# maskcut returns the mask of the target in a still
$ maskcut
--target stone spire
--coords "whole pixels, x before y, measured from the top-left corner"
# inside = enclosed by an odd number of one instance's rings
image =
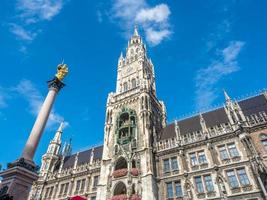
[[[200,124],[202,128],[203,133],[206,134],[208,133],[208,129],[206,125],[205,119],[204,119],[202,114],[200,112],[199,116],[200,120]]]
[[[54,142],[61,143],[61,137],[63,132],[64,122],[61,122],[59,127],[53,139]]]
[[[42,158],[41,175],[44,175],[48,173],[49,172],[53,171],[56,164],[59,159],[61,144],[61,135],[62,137],[64,123],[62,122],[59,127],[55,134],[54,138],[51,140],[47,150],[46,154],[44,154]]]
[[[71,155],[72,149],[71,145],[72,139],[70,139],[69,142],[65,142],[62,150],[62,156],[67,156]]]
[[[134,32],[133,36],[139,36],[138,29],[137,25],[136,24],[134,28]]]
[[[226,91],[227,90],[223,90],[226,102],[230,102],[231,100],[231,99]]]
[[[232,125],[233,124],[240,124],[246,121],[246,119],[237,101],[233,101],[225,90],[224,89],[225,102],[226,100],[225,106],[228,117]]]

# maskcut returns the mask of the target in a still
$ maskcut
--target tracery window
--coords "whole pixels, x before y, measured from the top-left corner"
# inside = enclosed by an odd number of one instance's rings
[[[204,189],[203,184],[201,177],[202,176],[197,176],[199,177],[195,177],[195,181],[196,187],[198,193],[204,193]]]
[[[211,175],[206,175],[205,177],[204,175],[204,180],[206,188],[207,191],[210,192],[214,191],[214,188]]]
[[[198,193],[211,192],[215,191],[214,190],[214,185],[213,183],[211,174],[207,174],[209,175],[199,176],[198,176],[194,178],[196,187]]]
[[[220,155],[221,160],[225,160],[231,158],[239,157],[240,156],[235,143],[230,143],[226,145],[222,145],[218,147]]]
[[[226,172],[229,182],[231,188],[236,188],[240,186],[240,185],[242,186],[246,186],[250,184],[250,182],[246,172],[245,168],[240,168],[238,169],[230,170]]]
[[[167,190],[167,197],[169,198],[173,198],[174,194],[173,196],[173,192],[172,183],[171,182],[166,184]]]
[[[168,199],[171,199],[177,197],[182,197],[183,195],[183,191],[182,187],[181,182],[179,179],[178,181],[172,182],[167,182],[166,185],[166,195]]]
[[[191,163],[191,166],[195,166],[199,164],[203,164],[207,163],[207,161],[206,156],[204,151],[200,151],[198,152],[194,152],[189,154],[190,159]]]
[[[163,169],[164,173],[170,172],[171,171],[175,171],[179,170],[179,166],[178,162],[177,157],[171,157],[173,158],[168,158],[163,160]]]
[[[237,178],[235,173],[234,170],[230,170],[232,171],[228,171],[227,174],[229,182],[231,188],[237,188],[239,186]]]

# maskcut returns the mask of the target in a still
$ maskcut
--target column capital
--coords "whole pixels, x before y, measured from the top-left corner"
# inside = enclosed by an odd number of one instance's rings
[[[49,90],[53,89],[57,91],[58,92],[66,85],[62,82],[56,77],[55,78],[49,81],[47,81],[48,86]]]

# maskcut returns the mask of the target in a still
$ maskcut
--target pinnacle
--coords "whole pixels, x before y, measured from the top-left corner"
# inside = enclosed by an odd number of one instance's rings
[[[137,25],[135,25],[134,28],[134,35],[132,36],[139,36],[138,29]]]

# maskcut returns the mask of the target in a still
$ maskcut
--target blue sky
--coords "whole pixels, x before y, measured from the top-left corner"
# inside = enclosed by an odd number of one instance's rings
[[[260,90],[266,87],[267,41],[267,3],[263,0],[214,0],[199,1],[177,0],[104,0],[82,0],[78,1],[70,0],[2,0],[0,4],[0,129],[1,136],[0,145],[0,163],[5,164],[19,157],[32,127],[41,103],[47,93],[46,81],[51,79],[55,73],[56,66],[64,59],[69,66],[69,74],[65,81],[67,85],[59,94],[55,103],[53,111],[43,136],[35,158],[36,162],[40,164],[40,159],[61,120],[65,120],[68,124],[64,132],[64,139],[73,138],[73,151],[79,151],[94,145],[102,143],[106,100],[108,93],[115,90],[117,61],[121,51],[125,51],[127,41],[133,30],[134,24],[138,25],[140,33],[147,44],[148,53],[154,63],[156,75],[157,96],[166,103],[169,122],[194,112],[206,110],[224,102],[222,91],[225,88],[234,99]]]

